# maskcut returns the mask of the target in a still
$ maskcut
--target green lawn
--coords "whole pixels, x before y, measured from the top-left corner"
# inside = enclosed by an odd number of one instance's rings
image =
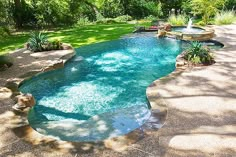
[[[108,24],[104,25],[100,24],[101,25],[91,25],[80,27],[67,28],[58,30],[50,31],[45,32],[48,36],[50,40],[53,39],[58,39],[62,41],[62,42],[69,43],[74,47],[78,47],[89,44],[99,42],[117,39],[121,37],[123,35],[130,33],[134,30],[134,25],[132,24]],[[6,38],[2,40],[0,40],[0,55],[5,54],[12,50],[23,47],[23,44],[26,43],[29,37],[29,32],[25,32],[23,33],[19,33]]]

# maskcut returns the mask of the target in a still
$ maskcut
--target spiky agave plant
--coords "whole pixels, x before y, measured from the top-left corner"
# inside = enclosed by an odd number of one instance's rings
[[[214,57],[212,53],[211,53],[209,48],[203,46],[200,42],[196,41],[195,42],[191,42],[191,45],[184,57],[187,60],[193,63],[194,64],[212,64],[216,61],[214,61]]]
[[[43,34],[40,32],[33,32],[29,35],[31,36],[29,40],[28,41],[28,47],[31,51],[36,52],[40,52],[44,50],[48,43],[48,37],[44,34]]]

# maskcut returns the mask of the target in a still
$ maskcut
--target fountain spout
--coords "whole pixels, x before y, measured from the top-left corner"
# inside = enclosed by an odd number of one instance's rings
[[[190,18],[188,23],[187,30],[190,30],[192,26],[192,19]]]

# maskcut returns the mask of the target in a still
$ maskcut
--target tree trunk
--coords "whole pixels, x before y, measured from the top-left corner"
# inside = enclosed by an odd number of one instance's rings
[[[15,9],[14,7],[15,11],[15,17],[14,15],[16,26],[17,28],[21,28],[23,24],[22,20],[22,16],[21,11],[22,11],[21,0],[14,0],[14,5]]]
[[[85,1],[86,4],[91,7],[96,14],[99,14],[98,8],[94,5],[91,3],[87,1]]]

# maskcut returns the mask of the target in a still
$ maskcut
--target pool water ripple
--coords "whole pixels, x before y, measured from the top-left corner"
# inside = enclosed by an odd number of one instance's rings
[[[24,83],[19,89],[25,93],[32,93],[36,99],[37,103],[29,113],[28,119],[31,126],[40,133],[54,136],[63,140],[72,141],[87,141],[100,140],[125,134],[141,126],[150,117],[150,111],[146,97],[146,89],[153,81],[166,75],[175,70],[175,58],[182,50],[182,42],[177,40],[165,38],[159,39],[152,37],[136,37],[100,43],[86,46],[76,49],[77,55],[66,64],[65,68],[45,73],[37,76]]]

